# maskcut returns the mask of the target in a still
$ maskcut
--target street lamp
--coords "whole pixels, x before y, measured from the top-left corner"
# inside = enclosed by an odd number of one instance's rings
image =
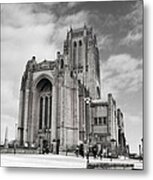
[[[89,125],[90,124],[86,124],[87,122],[87,117],[89,120],[88,116],[89,118],[89,107],[91,103],[91,97],[85,97],[84,99],[86,111],[85,112],[85,118],[84,131],[86,127],[87,128],[86,131],[86,147],[87,145],[86,150],[86,154],[87,166],[88,168],[89,160],[89,153],[90,139],[90,133],[88,132],[89,128],[88,129]]]
[[[85,97],[84,100],[87,105],[89,105],[90,104],[92,99],[90,98],[92,97]]]
[[[86,138],[88,141],[89,137],[88,138],[89,131],[88,133],[89,129],[89,125],[90,127],[89,122],[87,124],[87,120],[89,120],[89,106],[91,103],[91,97],[86,97],[84,98],[85,106],[85,124],[84,124],[86,128]]]

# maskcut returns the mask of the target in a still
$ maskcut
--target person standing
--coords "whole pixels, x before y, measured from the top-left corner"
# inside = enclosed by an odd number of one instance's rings
[[[14,149],[14,156],[16,153],[16,139],[14,142],[14,147],[13,145]]]
[[[92,150],[93,152],[94,159],[96,159],[97,155],[97,145],[94,145]]]
[[[79,146],[77,144],[76,148],[75,153],[78,158],[79,155]]]
[[[81,144],[80,143],[79,153],[84,159],[84,146],[85,145]]]

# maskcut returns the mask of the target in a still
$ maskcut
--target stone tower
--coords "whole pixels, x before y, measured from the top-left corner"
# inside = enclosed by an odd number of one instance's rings
[[[84,28],[76,29],[72,29],[67,33],[67,37],[65,41],[64,42],[64,55],[66,58],[69,65],[70,70],[74,76],[76,76],[79,81],[89,90],[90,96],[93,99],[101,97],[100,92],[100,68],[99,57],[99,53],[97,45],[96,36],[94,33],[92,28],[87,28],[85,24]]]

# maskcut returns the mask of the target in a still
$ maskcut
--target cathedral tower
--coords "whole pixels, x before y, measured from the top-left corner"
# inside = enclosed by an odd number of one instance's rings
[[[100,78],[100,70],[99,53],[97,45],[96,35],[94,33],[92,28],[88,28],[85,24],[83,28],[75,29],[73,31],[72,27],[68,33],[67,32],[67,37],[65,41],[64,42],[64,55],[67,57],[71,72],[75,77],[76,75],[78,79],[81,83],[85,85],[88,90],[89,90],[91,98],[95,99],[101,97],[100,91],[101,93]]]

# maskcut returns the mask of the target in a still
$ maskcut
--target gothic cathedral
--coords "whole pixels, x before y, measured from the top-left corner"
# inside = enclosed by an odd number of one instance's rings
[[[119,125],[122,120],[122,114],[120,110],[116,110],[116,103],[111,94],[108,95],[108,102],[103,102],[101,99],[100,69],[99,54],[96,38],[92,28],[85,26],[83,28],[77,29],[71,29],[67,34],[63,47],[63,53],[57,52],[57,56],[56,59],[51,61],[47,60],[37,63],[35,57],[28,61],[22,79],[20,93],[19,115],[18,132],[18,140],[20,145],[23,146],[26,142],[30,146],[38,146],[43,140],[50,144],[54,141],[59,141],[60,149],[73,148],[80,142],[97,142],[107,144],[113,139],[117,146],[125,146],[124,128]]]

